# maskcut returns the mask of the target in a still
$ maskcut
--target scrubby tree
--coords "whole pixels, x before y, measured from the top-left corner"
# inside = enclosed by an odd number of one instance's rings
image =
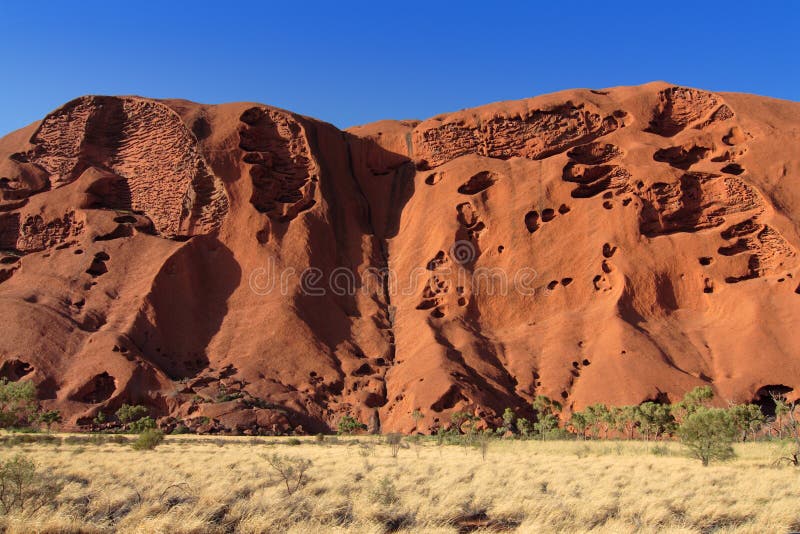
[[[608,406],[607,422],[607,426],[606,437],[610,435],[611,431],[621,432],[622,430],[618,427],[620,414],[623,408],[616,406]]]
[[[516,422],[516,425],[519,432],[523,437],[529,437],[533,431],[533,427],[530,421],[526,418],[519,417]]]
[[[789,402],[783,395],[771,394],[772,398],[776,406],[776,414],[781,413],[784,417],[788,415],[788,423],[780,425],[782,429],[786,429],[794,443],[794,448],[789,457],[782,458],[779,460],[785,460],[795,466],[800,466],[800,417],[797,412],[800,411],[800,401],[796,400]]]
[[[414,409],[411,415],[411,416],[414,422],[414,427],[415,431],[418,431],[418,427],[420,422],[424,419],[424,414],[418,409]]]
[[[481,454],[482,460],[485,462],[488,451],[492,435],[491,431],[487,430],[486,431],[480,432],[476,435],[476,439],[474,441],[474,446],[478,449]]]
[[[475,423],[477,422],[477,418],[470,413],[457,411],[451,414],[451,423],[458,433],[466,434],[471,437],[475,431]],[[469,423],[465,431],[464,428],[465,423]]]
[[[783,436],[785,428],[784,419],[787,415],[789,411],[789,404],[782,395],[772,395],[772,398],[775,405],[775,421],[779,438],[783,440]]]
[[[32,381],[28,380],[24,380],[13,382],[3,378],[0,381],[0,427],[6,428],[6,427],[27,425],[31,417],[35,410],[36,402],[36,388]]]
[[[712,459],[722,461],[732,458],[734,454],[732,444],[736,437],[737,431],[732,416],[728,410],[717,408],[709,408],[702,406],[694,409],[685,417],[678,428],[678,435],[681,441],[690,451],[693,456],[701,460],[702,464],[706,467]]]
[[[148,430],[156,429],[156,422],[151,416],[145,416],[134,421],[129,424],[129,428],[132,432],[137,433],[142,433]]]
[[[585,413],[589,428],[596,438],[600,438],[602,432],[607,437],[609,422],[609,417],[610,413],[607,406],[601,403],[597,403],[587,407]]]
[[[127,425],[145,417],[150,413],[147,407],[140,405],[134,405],[122,404],[122,406],[117,410],[115,415],[121,424]]]
[[[311,460],[286,456],[282,456],[277,454],[265,457],[269,466],[280,478],[283,482],[288,495],[291,495],[306,485],[309,479],[308,472],[312,465]]]
[[[506,432],[516,433],[517,430],[516,425],[517,417],[511,408],[506,407],[504,411],[502,416],[503,422],[503,427]]]
[[[761,411],[759,406],[752,404],[738,404],[730,407],[729,411],[735,425],[741,437],[741,441],[745,441],[750,433],[754,439],[755,434],[761,429],[765,422],[765,417]]]
[[[349,415],[344,415],[341,419],[338,424],[337,429],[338,434],[343,435],[349,435],[359,431],[367,430],[367,426]]]
[[[397,458],[400,448],[408,448],[408,445],[403,443],[403,435],[399,433],[390,433],[385,436],[386,442],[390,448],[391,455],[393,458]]]
[[[38,471],[35,462],[24,456],[19,454],[11,458],[0,462],[0,513],[9,514],[16,512],[34,513],[43,507],[51,505],[63,488],[63,484],[50,475]]]
[[[548,434],[557,429],[559,424],[559,415],[562,411],[562,407],[560,403],[549,398],[543,395],[539,395],[533,400],[532,407],[536,412],[537,420],[534,424],[534,431],[540,436],[542,440],[546,439]]]
[[[702,407],[707,406],[714,399],[714,393],[711,386],[699,386],[686,393],[682,400],[676,404],[673,411],[678,417],[682,418],[692,413]]]
[[[635,405],[628,405],[620,407],[616,412],[615,421],[615,429],[624,433],[629,441],[633,438],[633,434],[639,423],[639,407]]]
[[[638,425],[645,437],[646,441],[652,437],[656,439],[665,434],[669,434],[674,430],[675,420],[671,412],[671,406],[648,401],[639,405],[637,412],[637,419]]]
[[[36,419],[40,424],[44,424],[48,432],[50,431],[52,425],[56,423],[60,423],[63,419],[59,410],[48,410],[40,412],[36,415]]]
[[[586,433],[587,429],[590,425],[589,421],[585,412],[577,411],[571,415],[569,422],[570,426],[572,427],[576,434],[576,439],[580,438],[581,439],[586,440]]]

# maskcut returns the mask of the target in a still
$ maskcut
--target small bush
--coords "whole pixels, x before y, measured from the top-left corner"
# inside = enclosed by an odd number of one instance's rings
[[[669,448],[665,445],[654,445],[651,449],[651,453],[656,456],[666,456],[670,454]]]
[[[370,497],[384,506],[390,506],[399,502],[400,497],[396,487],[390,477],[384,475],[373,487],[370,493]]]
[[[348,415],[344,415],[338,424],[337,428],[338,434],[352,434],[358,431],[362,431],[367,429],[367,425],[360,422],[354,418]]]
[[[309,479],[307,473],[312,465],[310,460],[273,454],[274,455],[265,457],[269,465],[279,476],[284,483],[288,494],[291,495],[301,488],[306,485]]]
[[[488,451],[490,443],[491,435],[492,434],[488,431],[481,433],[477,435],[473,445],[478,449],[481,454],[482,460],[485,462]]]
[[[325,441],[325,435],[321,433],[319,433],[315,435],[315,441],[318,443],[324,443]]]
[[[5,428],[16,426],[27,426],[35,408],[36,392],[36,388],[32,381],[28,380],[22,380],[15,382],[8,381],[6,378],[0,378],[0,427]]]
[[[178,424],[172,431],[171,434],[176,435],[184,434],[188,434],[191,433],[190,429],[186,426],[182,424]]]
[[[0,443],[5,446],[15,446],[23,444],[32,444],[34,443],[58,445],[62,443],[62,439],[59,437],[51,435],[25,434],[13,434],[0,437]]]
[[[391,433],[386,435],[386,442],[390,447],[391,455],[393,458],[397,458],[400,448],[408,448],[407,444],[403,443],[403,435],[399,433]]]
[[[290,446],[297,446],[302,444],[302,442],[300,439],[296,438],[291,438],[287,440],[286,444]]]
[[[130,423],[130,430],[135,433],[141,433],[146,430],[150,430],[156,428],[156,424],[154,419],[148,415]]]
[[[2,513],[6,514],[16,511],[33,513],[48,504],[52,503],[60,492],[63,486],[53,478],[41,475],[37,471],[35,462],[22,455],[17,455],[13,458],[0,463],[0,506]]]
[[[49,432],[53,424],[59,423],[63,420],[59,410],[49,410],[38,413],[35,417],[36,421],[41,424],[45,425],[45,426]]]
[[[148,415],[149,411],[145,406],[139,405],[132,405],[124,404],[117,410],[116,415],[119,421],[124,425],[138,420]]]
[[[157,429],[145,429],[132,444],[133,449],[138,450],[153,450],[164,440],[164,433]]]

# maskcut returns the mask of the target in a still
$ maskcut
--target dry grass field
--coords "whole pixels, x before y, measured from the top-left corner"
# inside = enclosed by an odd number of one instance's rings
[[[679,443],[539,441],[493,440],[484,457],[479,449],[427,441],[401,449],[394,458],[390,447],[380,438],[363,437],[314,439],[267,438],[170,436],[156,450],[136,451],[126,444],[89,442],[85,437],[63,437],[54,443],[20,443],[0,448],[3,461],[22,453],[36,462],[38,473],[50,474],[65,483],[55,501],[34,512],[14,512],[0,517],[0,526],[7,532],[154,532],[187,533],[224,532],[348,532],[371,533],[394,532],[646,532],[785,533],[800,528],[800,470],[774,465],[784,446],[779,443],[749,443],[736,445],[736,460],[703,468],[698,460],[687,458]],[[289,495],[286,486],[266,459],[274,454],[311,460],[308,483]]]

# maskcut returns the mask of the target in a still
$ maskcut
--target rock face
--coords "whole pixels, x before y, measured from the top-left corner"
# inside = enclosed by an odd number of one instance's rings
[[[347,413],[378,431],[433,431],[461,410],[495,423],[506,406],[528,414],[530,401],[540,393],[562,401],[570,410],[598,402],[617,404],[676,399],[695,386],[710,384],[721,400],[752,401],[768,386],[800,389],[800,225],[800,104],[747,95],[721,94],[655,83],[600,91],[576,90],[446,114],[423,121],[383,121],[342,132],[328,124],[261,104],[200,105],[184,101],[92,96],[79,98],[0,141],[0,376],[34,380],[44,405],[61,410],[68,425],[89,428],[98,413],[112,414],[123,402],[147,404],[165,427],[181,423],[202,432],[272,433],[329,430]]]

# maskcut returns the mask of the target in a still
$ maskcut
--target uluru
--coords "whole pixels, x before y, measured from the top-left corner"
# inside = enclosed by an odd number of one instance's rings
[[[180,423],[198,432],[268,434],[328,432],[347,414],[377,432],[434,432],[456,412],[467,412],[493,426],[507,407],[525,415],[537,394],[559,400],[569,412],[600,402],[613,405],[676,401],[698,386],[711,386],[719,401],[750,402],[777,388],[787,393],[800,388],[800,103],[745,94],[716,92],[659,82],[638,86],[572,90],[442,114],[423,120],[387,120],[342,130],[319,120],[260,103],[209,104],[128,96],[82,96],[0,141],[0,376],[34,381],[42,406],[61,411],[66,428],[91,429],[100,413],[112,414],[124,403],[146,405],[165,429]]]

